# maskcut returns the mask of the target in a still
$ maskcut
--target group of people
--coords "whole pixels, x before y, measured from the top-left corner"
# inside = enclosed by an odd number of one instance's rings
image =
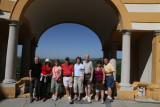
[[[34,62],[35,63],[31,65],[29,69],[30,87],[30,102],[33,102],[34,99],[37,100],[43,99],[44,102],[48,97],[50,91],[52,93],[52,97],[51,98],[56,101],[60,98],[60,90],[64,85],[66,95],[70,103],[74,101],[86,100],[90,103],[92,102],[92,98],[94,94],[95,96],[95,101],[99,101],[101,98],[101,103],[104,103],[104,97],[106,93],[106,97],[108,100],[112,101],[112,89],[114,86],[114,79],[113,74],[113,72],[117,71],[115,69],[109,61],[109,59],[105,58],[104,57],[103,61],[100,60],[96,62],[96,67],[93,67],[93,63],[90,59],[90,58],[89,54],[84,57],[84,61],[83,62],[81,57],[77,57],[75,60],[75,64],[71,64],[69,57],[66,57],[64,63],[60,65],[60,61],[58,59],[54,60],[53,65],[52,67],[51,62],[49,59],[45,59],[45,63],[42,67],[39,57],[35,57]]]

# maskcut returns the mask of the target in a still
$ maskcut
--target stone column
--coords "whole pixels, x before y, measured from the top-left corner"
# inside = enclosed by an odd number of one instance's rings
[[[155,84],[159,84],[160,86],[160,31],[155,31],[155,37],[153,38],[152,45],[152,77],[151,82]]]
[[[122,89],[128,89],[128,88],[130,85],[130,52],[131,48],[130,50],[131,46],[131,32],[129,31],[124,31],[122,37],[122,61],[121,76],[121,84],[120,82]]]
[[[29,38],[25,38],[25,40],[23,44],[22,53],[22,59],[21,68],[22,66],[21,71],[21,77],[29,76],[28,75],[28,68],[30,65],[31,60],[30,62],[31,52],[31,39]]]
[[[7,51],[6,62],[5,73],[5,77],[3,83],[15,83],[16,75],[16,66],[17,52],[18,36],[18,27],[19,29],[18,23],[14,22],[13,21],[10,25],[9,23],[9,33],[8,42]]]

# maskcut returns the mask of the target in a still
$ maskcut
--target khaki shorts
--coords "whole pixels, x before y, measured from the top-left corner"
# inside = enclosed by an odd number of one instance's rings
[[[74,77],[74,93],[79,93],[77,92],[82,93],[83,93],[83,77]]]
[[[63,77],[63,83],[65,87],[70,87],[71,88],[73,84],[72,83],[72,77]]]

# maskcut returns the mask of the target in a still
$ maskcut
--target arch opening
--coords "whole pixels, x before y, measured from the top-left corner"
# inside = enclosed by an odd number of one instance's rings
[[[103,56],[101,40],[100,41],[99,37],[94,31],[87,27],[83,25],[74,23],[62,23],[53,26],[48,29],[43,33],[40,36],[38,44],[37,52],[36,52],[37,54],[41,53],[40,56],[42,56],[44,58],[49,58],[53,59],[56,58],[63,59],[67,56],[71,57],[73,59],[78,56],[79,56],[83,57],[85,54],[89,54],[93,57],[91,58],[102,58]]]

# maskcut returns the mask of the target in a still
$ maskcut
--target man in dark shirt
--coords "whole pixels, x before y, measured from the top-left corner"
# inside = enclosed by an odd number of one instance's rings
[[[39,81],[40,79],[41,67],[42,69],[41,64],[39,59],[40,58],[36,56],[34,59],[34,63],[30,66],[29,70],[29,74],[30,86],[30,103],[32,103],[34,99],[35,98],[38,102],[39,96],[40,98],[39,93],[40,95],[39,90]],[[34,92],[34,96],[33,94]]]

